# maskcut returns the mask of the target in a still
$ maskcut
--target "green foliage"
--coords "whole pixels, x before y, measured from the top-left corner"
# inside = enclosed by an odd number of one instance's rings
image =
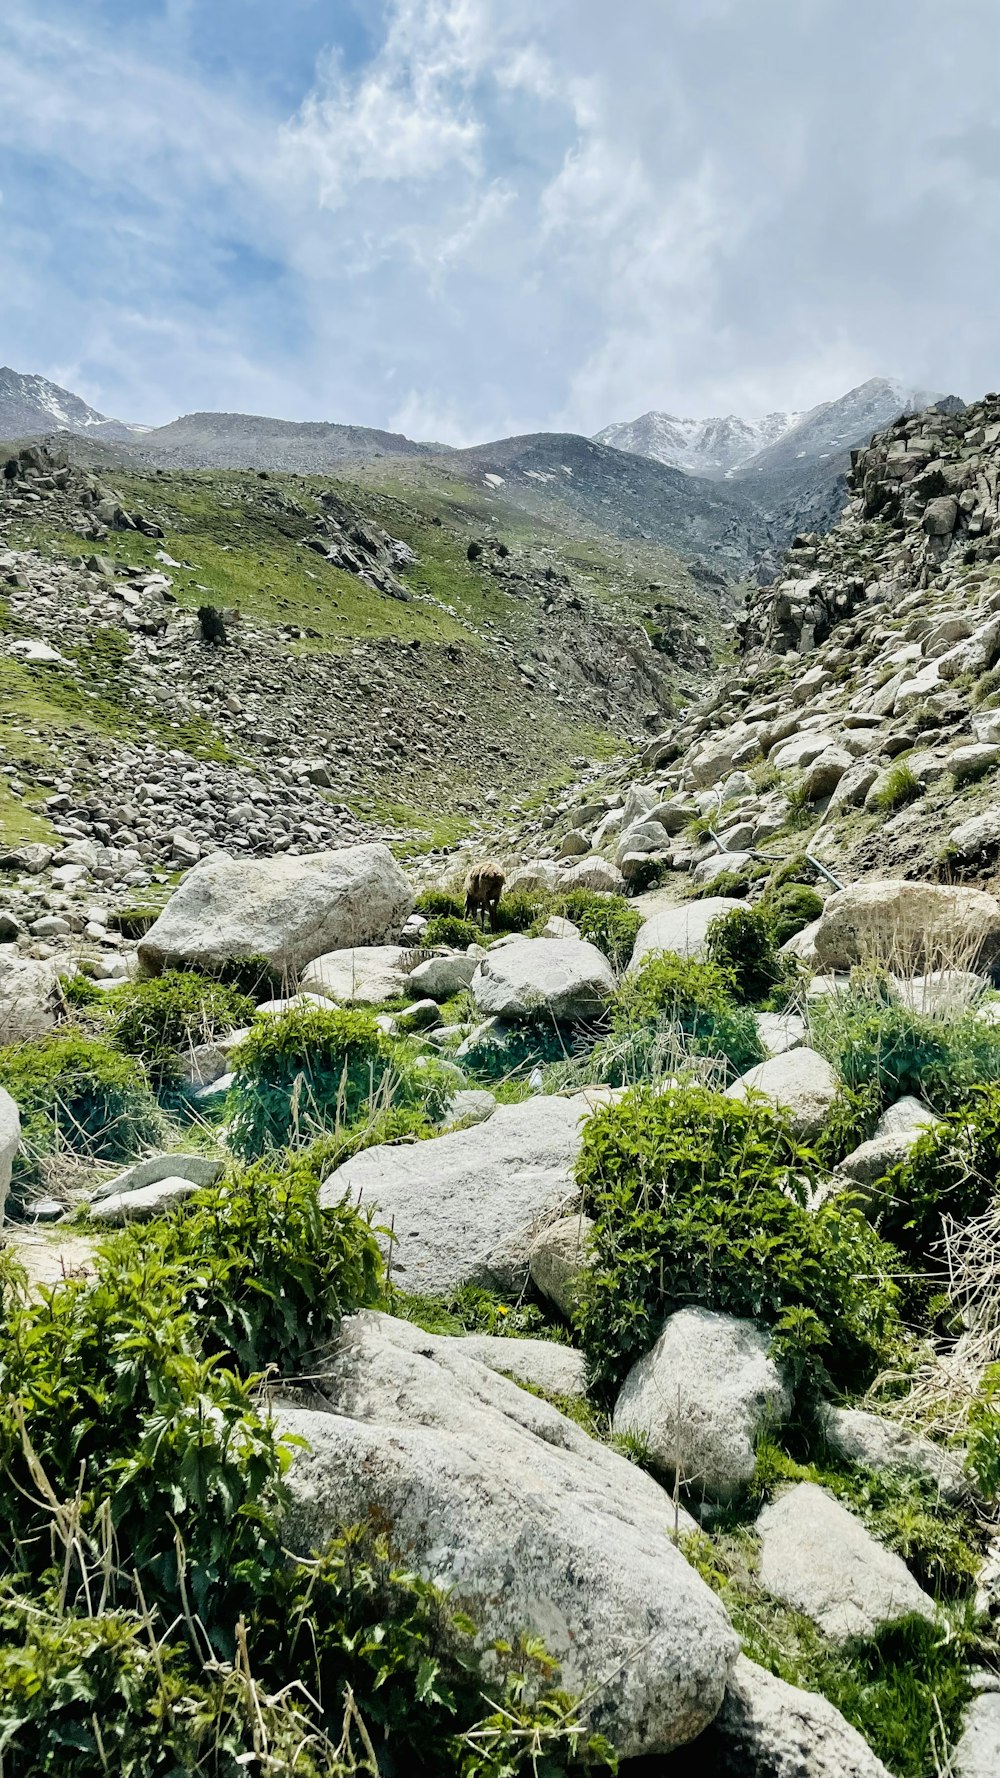
[[[232,1149],[247,1159],[337,1124],[351,1125],[374,1096],[393,1065],[393,1046],[366,1011],[312,1008],[293,1008],[280,1015],[260,1021],[231,1055],[234,1080],[230,1096]]]
[[[643,922],[641,914],[622,896],[601,893],[580,888],[551,896],[547,912],[535,921],[536,928],[542,927],[547,917],[554,914],[572,921],[578,928],[582,938],[595,945],[608,959],[616,970],[622,971],[631,957],[636,936]]]
[[[480,1037],[470,1036],[461,1058],[462,1067],[475,1079],[491,1084],[513,1077],[522,1076],[537,1066],[566,1062],[568,1054],[566,1040],[558,1027],[549,1019],[541,1017],[535,1021],[525,1021],[516,1025],[504,1025],[484,1031]]]
[[[222,959],[210,966],[203,966],[203,973],[212,977],[216,981],[257,1002],[278,997],[290,991],[295,986],[287,972],[273,964],[269,958],[262,954],[246,953]]]
[[[753,1012],[735,1005],[730,992],[730,977],[716,962],[685,959],[673,953],[658,953],[647,958],[635,975],[627,976],[619,987],[612,1009],[613,1030],[618,1044],[643,1032],[647,1038],[665,1030],[674,1033],[691,1055],[724,1058],[732,1074],[737,1076],[765,1058]],[[626,1078],[612,1084],[627,1084]]]
[[[114,1162],[128,1160],[162,1133],[162,1119],[140,1063],[97,1039],[68,1030],[0,1049],[0,1083],[19,1104],[22,1123],[22,1149],[15,1161],[15,1180],[27,1183],[37,1178],[39,1159],[61,1148],[82,1158]]]
[[[785,1121],[761,1100],[735,1101],[704,1088],[690,1087],[657,1094],[638,1088],[617,1106],[600,1110],[588,1120],[576,1172],[586,1208],[595,1219],[595,1266],[586,1281],[579,1319],[581,1338],[596,1385],[606,1392],[620,1382],[631,1364],[653,1344],[667,1315],[691,1302],[774,1325],[789,1308],[813,1310],[829,1340],[825,1358],[831,1377],[859,1380],[872,1372],[897,1333],[896,1290],[890,1279],[899,1257],[878,1239],[860,1213],[830,1198],[816,1210],[807,1209],[807,1188],[818,1182],[814,1157],[795,1142]]]
[[[884,1106],[884,1097],[880,1083],[875,1079],[858,1088],[838,1086],[835,1098],[814,1145],[817,1157],[823,1165],[833,1168],[856,1148],[873,1137]]]
[[[563,1343],[569,1341],[566,1328],[543,1303],[524,1296],[512,1299],[482,1285],[467,1284],[447,1298],[416,1296],[393,1287],[390,1303],[392,1313],[412,1322],[429,1332],[445,1334],[480,1333],[498,1337],[528,1338],[541,1337]]]
[[[465,949],[468,945],[482,943],[484,936],[483,930],[472,921],[452,914],[439,914],[431,917],[421,936],[421,945],[429,947],[445,945],[458,949]]]
[[[119,909],[111,915],[112,930],[117,930],[125,939],[136,940],[143,938],[153,925],[162,911],[161,907],[136,905]]]
[[[774,944],[779,948],[800,931],[819,917],[823,908],[823,900],[816,890],[806,884],[792,881],[768,888],[760,904],[768,916]]]
[[[968,1419],[966,1440],[969,1471],[984,1498],[994,1501],[1000,1494],[1000,1389],[1000,1365],[992,1364],[987,1367],[976,1399],[972,1405]]]
[[[781,983],[787,983],[794,971],[789,969],[788,960],[778,956],[772,924],[763,908],[744,907],[730,910],[712,921],[707,932],[705,950],[710,961],[715,964],[731,985],[731,991],[738,999],[756,1005],[762,1004]]]
[[[860,1088],[877,1082],[885,1105],[906,1094],[916,1095],[943,1109],[961,1104],[975,1084],[1000,1079],[1000,1031],[977,1019],[973,1008],[937,1013],[921,1012],[891,998],[893,990],[885,980],[872,975],[855,977],[846,993],[824,996],[810,1011],[811,1043],[828,1058],[847,1087]]]
[[[109,992],[110,1033],[115,1045],[126,1053],[143,1058],[149,1066],[158,1071],[169,1065],[173,1052],[209,1041],[253,1022],[257,1011],[253,1000],[236,989],[205,976],[186,971],[170,971],[156,977],[129,982]]]
[[[881,788],[873,797],[871,806],[884,813],[892,812],[906,806],[918,798],[922,793],[922,786],[908,765],[901,762],[890,769]]]
[[[440,917],[451,917],[457,919],[464,919],[465,899],[453,892],[439,889],[425,889],[416,896],[414,904],[414,911],[430,920]]]
[[[687,899],[693,900],[720,897],[743,898],[748,894],[754,880],[753,874],[745,868],[736,871],[732,870],[722,871],[708,882],[691,887],[687,894]]]
[[[933,1251],[942,1238],[945,1217],[960,1227],[985,1211],[1000,1184],[1000,1086],[975,1088],[960,1109],[950,1113],[920,1137],[904,1161],[889,1174],[877,1204],[880,1226],[917,1266],[927,1268],[935,1264]]]
[[[60,990],[67,1007],[77,1010],[91,1008],[105,1001],[105,992],[97,987],[90,977],[79,971],[71,975],[61,975],[59,979]]]

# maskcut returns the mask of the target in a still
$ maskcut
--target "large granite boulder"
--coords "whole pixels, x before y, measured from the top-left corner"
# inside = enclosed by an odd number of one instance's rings
[[[141,966],[149,975],[179,965],[210,967],[242,955],[263,956],[274,968],[294,975],[314,959],[337,949],[379,943],[395,936],[414,904],[410,886],[386,845],[371,843],[296,857],[234,858],[219,853],[194,866],[138,947]]]
[[[880,1472],[886,1471],[930,1480],[946,1501],[959,1501],[971,1491],[961,1452],[946,1449],[897,1421],[861,1409],[828,1406],[822,1412],[822,1426],[827,1445],[841,1458]]]
[[[960,959],[967,967],[990,963],[1000,955],[1000,905],[993,896],[972,888],[896,879],[864,882],[834,893],[825,903],[814,941],[821,964],[827,969],[844,970],[873,957],[900,964],[914,970]]]
[[[571,1320],[579,1300],[581,1288],[593,1263],[588,1242],[595,1225],[591,1218],[580,1212],[559,1218],[545,1226],[533,1241],[529,1255],[529,1266],[531,1278],[536,1287],[560,1312],[567,1320]]]
[[[825,1697],[791,1685],[740,1655],[734,1667],[719,1716],[698,1743],[698,1753],[705,1753],[701,1771],[710,1778],[892,1778],[863,1738]]]
[[[55,1025],[60,1007],[59,964],[54,960],[35,959],[0,950],[0,1044],[28,1041],[43,1035]]]
[[[409,968],[413,953],[405,947],[389,945],[375,945],[329,951],[311,961],[300,977],[302,989],[340,1005],[376,1005],[405,995],[410,991]]]
[[[631,974],[639,969],[648,956],[662,952],[675,953],[686,958],[697,958],[703,955],[708,930],[714,920],[726,913],[745,904],[738,899],[727,897],[711,897],[659,910],[646,920],[637,935],[628,969]]]
[[[655,1346],[633,1365],[617,1398],[613,1422],[615,1432],[637,1434],[646,1442],[652,1464],[661,1472],[678,1476],[689,1493],[716,1501],[730,1500],[754,1475],[756,1442],[766,1430],[782,1423],[791,1412],[792,1393],[769,1353],[770,1336],[750,1322],[693,1306],[670,1315]]]
[[[408,1146],[381,1145],[367,1149],[336,1169],[321,1186],[320,1201],[329,1206],[344,1199],[374,1210],[376,1224],[392,1227],[392,1274],[407,1291],[446,1296],[467,1282],[483,1281],[518,1292],[527,1280],[531,1245],[540,1228],[574,1204],[577,1195],[572,1172],[582,1139],[582,1123],[593,1107],[585,1097],[540,1096],[514,1105],[498,1105],[486,1123]]]
[[[289,1476],[291,1506],[284,1536],[302,1554],[323,1546],[342,1524],[371,1519],[388,1525],[408,1564],[445,1589],[478,1625],[483,1644],[536,1632],[561,1664],[563,1684],[582,1698],[589,1721],[624,1758],[667,1752],[697,1736],[717,1715],[739,1646],[724,1609],[673,1544],[674,1502],[656,1482],[537,1398],[469,1358],[458,1341],[427,1335],[411,1325],[368,1312],[346,1321],[314,1409],[278,1406],[278,1431],[306,1438],[308,1449],[294,1449]]]
[[[615,990],[615,977],[609,961],[597,947],[579,939],[536,938],[518,940],[494,949],[481,961],[471,983],[472,998],[480,1012],[512,1023],[541,1016],[560,1024],[598,1018]]]
[[[810,1619],[833,1641],[870,1636],[879,1625],[915,1613],[932,1620],[935,1607],[898,1556],[884,1548],[852,1513],[820,1486],[803,1481],[783,1492],[762,1510],[755,1524],[760,1540],[760,1582],[767,1590]]]
[[[758,1093],[771,1100],[775,1107],[788,1113],[794,1132],[801,1140],[810,1141],[820,1133],[837,1095],[837,1081],[830,1064],[813,1049],[801,1047],[773,1057],[749,1070],[726,1090],[727,1096],[736,1099],[745,1099],[752,1093]]]

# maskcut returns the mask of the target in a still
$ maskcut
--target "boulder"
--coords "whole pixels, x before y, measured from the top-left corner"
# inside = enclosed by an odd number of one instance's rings
[[[907,1095],[891,1104],[882,1115],[876,1125],[875,1137],[884,1137],[910,1133],[916,1130],[918,1134],[938,1121],[930,1106],[911,1095]]]
[[[829,808],[832,813],[842,808],[859,806],[864,803],[869,792],[880,776],[879,769],[869,760],[863,758],[855,761],[839,778],[831,794]]]
[[[195,1187],[205,1187],[215,1183],[224,1172],[226,1163],[224,1159],[196,1153],[165,1153],[150,1157],[135,1164],[111,1179],[104,1182],[90,1193],[90,1202],[95,1203],[113,1196],[123,1195],[167,1179],[180,1179],[188,1181]]]
[[[774,1057],[804,1046],[807,1030],[805,1020],[797,1014],[760,1012],[756,1016],[757,1029],[762,1044],[768,1056]]]
[[[885,1549],[852,1514],[822,1487],[805,1481],[785,1490],[762,1511],[755,1525],[760,1539],[760,1585],[807,1617],[834,1641],[870,1636],[880,1624],[914,1613],[933,1620],[934,1606],[898,1556]]]
[[[543,860],[534,860],[517,867],[506,876],[505,891],[509,895],[518,892],[553,891],[558,888],[563,879],[561,872],[555,863]]]
[[[950,536],[954,530],[958,521],[959,507],[957,497],[952,494],[945,494],[928,502],[923,515],[922,526],[924,532],[930,536]]]
[[[668,851],[668,836],[664,827],[657,822],[647,819],[642,819],[626,828],[622,833],[616,849],[616,864],[621,871],[626,857],[637,855],[657,855]]]
[[[974,1698],[966,1710],[962,1734],[953,1751],[950,1768],[955,1778],[996,1778],[1000,1768],[1000,1693],[988,1692]]]
[[[709,927],[720,915],[745,905],[742,901],[729,897],[708,897],[701,900],[670,907],[654,914],[644,922],[637,935],[627,973],[635,973],[649,955],[659,952],[669,952],[691,958],[702,957]]]
[[[837,1080],[831,1065],[813,1049],[801,1047],[773,1057],[751,1069],[726,1089],[727,1096],[745,1100],[751,1092],[761,1094],[788,1113],[796,1136],[801,1140],[810,1141],[821,1131],[837,1094]]]
[[[585,888],[595,892],[622,894],[625,888],[624,878],[620,870],[602,858],[590,857],[569,868],[562,874],[560,886],[566,888]]]
[[[754,1475],[756,1442],[767,1429],[785,1422],[792,1408],[792,1393],[769,1354],[770,1336],[750,1322],[692,1306],[670,1315],[655,1346],[633,1365],[617,1398],[613,1421],[615,1434],[633,1433],[645,1440],[653,1465],[665,1474],[677,1474],[687,1491],[714,1501],[730,1501]]]
[[[1000,849],[1000,809],[990,809],[957,824],[948,834],[948,848],[955,862],[968,864],[976,860],[988,860],[994,858]]]
[[[108,1195],[98,1202],[91,1203],[91,1221],[117,1225],[130,1221],[146,1221],[172,1208],[200,1189],[198,1185],[186,1179],[168,1176],[140,1188]]]
[[[921,1134],[919,1129],[874,1137],[860,1144],[838,1163],[837,1171],[860,1187],[866,1187],[886,1178],[893,1168],[905,1160]]]
[[[945,1500],[958,1501],[969,1493],[962,1453],[945,1449],[899,1422],[860,1409],[829,1406],[822,1413],[822,1426],[827,1445],[841,1458],[877,1471],[888,1471],[930,1479]]]
[[[582,1352],[568,1345],[553,1340],[520,1338],[472,1334],[457,1337],[455,1343],[465,1355],[493,1371],[510,1377],[520,1384],[527,1384],[551,1394],[584,1399],[586,1395],[586,1361]]]
[[[478,1624],[482,1644],[535,1632],[559,1662],[565,1687],[583,1698],[590,1727],[606,1736],[622,1758],[665,1753],[701,1734],[718,1712],[739,1644],[723,1608],[673,1544],[674,1502],[650,1477],[581,1430],[557,1410],[467,1356],[460,1341],[428,1335],[411,1325],[369,1313],[349,1318],[320,1384],[322,1395],[313,1409],[278,1405],[278,1430],[308,1441],[292,1452],[285,1537],[302,1554],[324,1546],[342,1524],[371,1519],[390,1525],[407,1562],[439,1586]]]
[[[863,1738],[824,1696],[794,1687],[741,1655],[734,1666],[719,1716],[698,1743],[698,1752],[705,1755],[700,1770],[713,1778],[892,1778]]]
[[[831,795],[845,774],[855,763],[852,755],[844,747],[833,744],[826,747],[810,764],[803,780],[806,796],[810,802],[816,802]]]
[[[714,854],[700,862],[692,872],[693,881],[701,886],[712,882],[718,877],[740,870],[753,859],[753,853],[748,851],[725,850]]]
[[[485,1089],[464,1089],[457,1092],[449,1103],[446,1116],[442,1124],[442,1134],[458,1127],[482,1123],[495,1112],[497,1102],[493,1094]]]
[[[577,1196],[572,1171],[582,1138],[582,1121],[592,1109],[586,1099],[540,1096],[514,1105],[498,1105],[486,1123],[408,1146],[381,1145],[365,1150],[336,1169],[323,1183],[319,1200],[327,1207],[346,1198],[376,1212],[376,1223],[393,1226],[391,1272],[407,1290],[420,1294],[449,1295],[467,1282],[486,1281],[516,1294],[527,1282],[531,1244],[541,1226],[573,1204]]]
[[[61,999],[58,981],[59,969],[54,961],[22,957],[0,951],[0,1044],[26,1041],[43,1035],[54,1026]]]
[[[821,964],[830,969],[845,970],[873,956],[914,969],[960,958],[970,966],[989,963],[1000,954],[1000,906],[994,897],[976,889],[896,879],[864,882],[834,893],[825,903],[814,941]]]
[[[0,1088],[0,1227],[3,1223],[6,1203],[11,1181],[13,1164],[20,1142],[20,1116],[18,1107],[13,1099],[4,1089]]]
[[[460,954],[452,956],[433,956],[418,964],[410,971],[407,980],[408,990],[438,1001],[447,1000],[469,986],[478,965],[476,958]]]
[[[413,952],[404,947],[389,945],[334,950],[319,956],[306,967],[301,976],[301,985],[304,990],[342,1005],[373,1005],[409,994],[411,986],[409,966]]]
[[[212,966],[242,955],[264,956],[274,968],[293,975],[315,959],[335,950],[378,943],[395,936],[412,907],[414,895],[387,846],[372,843],[301,856],[282,855],[266,858],[211,856],[194,867],[139,944],[139,961],[150,975],[177,965]]]
[[[592,1263],[588,1247],[588,1239],[595,1225],[591,1219],[582,1212],[560,1218],[546,1225],[535,1238],[529,1250],[529,1269],[531,1278],[537,1289],[554,1305],[567,1320],[571,1320],[579,1298],[581,1286]]]
[[[599,1017],[615,989],[615,977],[609,961],[595,946],[580,939],[520,939],[491,951],[481,962],[471,982],[471,994],[480,1013],[516,1022],[542,1015],[546,1020],[569,1024]]]

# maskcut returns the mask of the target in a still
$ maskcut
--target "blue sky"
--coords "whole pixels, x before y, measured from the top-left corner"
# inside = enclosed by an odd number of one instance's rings
[[[201,407],[364,422],[458,443],[550,426],[589,432],[652,407],[693,414],[802,408],[881,373],[969,398],[1000,385],[1000,132],[994,118],[1000,7],[988,0],[838,0],[334,0],[6,0],[0,44],[0,361],[53,377],[110,414],[157,423]]]

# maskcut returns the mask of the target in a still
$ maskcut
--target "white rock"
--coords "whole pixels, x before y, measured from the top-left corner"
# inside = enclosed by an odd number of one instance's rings
[[[826,902],[815,938],[816,951],[824,967],[846,970],[872,956],[916,968],[959,960],[970,968],[977,962],[989,962],[1000,953],[1000,907],[994,897],[975,889],[896,879],[863,882],[833,894]]]
[[[830,1064],[814,1050],[802,1047],[774,1057],[752,1068],[726,1089],[727,1097],[745,1100],[751,1092],[762,1094],[776,1106],[788,1112],[794,1132],[802,1140],[809,1141],[821,1131],[837,1094],[837,1081]]]
[[[409,967],[413,953],[403,946],[372,946],[335,950],[319,956],[304,969],[301,976],[301,989],[342,1005],[373,1005],[409,993]]]
[[[955,1778],[996,1778],[1000,1770],[1000,1693],[988,1692],[973,1699],[966,1712],[962,1734],[952,1754],[951,1769]]]
[[[529,1268],[532,1281],[543,1295],[556,1306],[567,1320],[572,1319],[579,1297],[582,1284],[592,1263],[587,1241],[595,1226],[591,1218],[579,1212],[548,1223],[535,1238],[529,1250]]]
[[[570,1023],[597,1018],[615,991],[615,977],[608,959],[596,947],[580,939],[563,940],[542,938],[520,940],[490,952],[479,966],[471,982],[471,994],[480,1013],[516,1022],[542,1015],[559,1023]]]
[[[111,1196],[123,1195],[166,1179],[183,1179],[198,1187],[205,1187],[215,1183],[225,1170],[225,1161],[221,1158],[195,1153],[166,1153],[153,1156],[135,1164],[113,1178],[104,1182],[89,1194],[91,1202],[98,1202]]]
[[[604,859],[592,857],[582,860],[563,873],[560,886],[567,888],[585,888],[600,893],[623,894],[625,887],[624,878],[620,870]]]
[[[767,1590],[812,1620],[831,1640],[870,1636],[880,1624],[914,1613],[933,1620],[934,1607],[899,1557],[885,1549],[849,1511],[821,1487],[805,1481],[790,1488],[764,1508],[755,1525],[760,1538],[760,1582]]]
[[[323,1183],[319,1199],[327,1207],[346,1199],[376,1210],[376,1223],[393,1226],[391,1273],[405,1289],[418,1294],[448,1295],[467,1282],[486,1281],[517,1292],[527,1280],[531,1244],[540,1227],[572,1205],[577,1196],[572,1172],[582,1139],[582,1120],[592,1109],[586,1100],[541,1096],[513,1105],[498,1105],[487,1121],[474,1127],[407,1146],[382,1145],[365,1150],[335,1170]]]
[[[829,1406],[823,1411],[822,1425],[827,1444],[840,1457],[878,1471],[890,1471],[930,1479],[946,1501],[958,1501],[969,1492],[962,1454],[945,1449],[898,1422],[860,1409]]]
[[[0,1043],[20,1042],[43,1035],[55,1025],[60,998],[58,983],[59,969],[55,961],[21,957],[0,948]]]
[[[3,1223],[6,1203],[11,1182],[13,1164],[20,1142],[20,1116],[17,1104],[5,1090],[0,1087],[0,1227]]]
[[[455,1343],[465,1355],[493,1371],[511,1377],[520,1384],[529,1384],[553,1394],[584,1399],[586,1395],[586,1360],[579,1350],[553,1340],[507,1337],[474,1334],[457,1337]]]
[[[433,956],[418,964],[409,972],[408,981],[409,991],[429,996],[438,1001],[447,1000],[469,986],[477,966],[476,959],[465,954],[450,956]]]
[[[628,973],[635,973],[649,955],[659,952],[669,952],[690,958],[700,958],[703,954],[708,930],[714,920],[733,909],[745,906],[741,900],[725,897],[710,897],[668,908],[653,915],[645,921],[636,938]]]
[[[876,1138],[915,1132],[920,1133],[938,1120],[930,1106],[913,1096],[907,1095],[891,1104],[879,1119],[875,1131]]]
[[[756,1016],[757,1027],[761,1042],[769,1057],[779,1056],[804,1045],[807,1032],[806,1021],[797,1014],[760,1012]]]
[[[701,1769],[708,1778],[892,1778],[862,1737],[824,1696],[794,1687],[741,1656],[736,1662],[719,1716],[697,1745],[706,1758]]]
[[[138,955],[147,972],[156,973],[179,962],[205,966],[246,954],[264,955],[273,966],[293,974],[318,957],[338,949],[378,943],[396,934],[412,907],[413,896],[404,876],[386,845],[357,845],[298,857],[246,858],[216,854],[195,866],[141,942]]]
[[[764,1431],[786,1421],[792,1405],[792,1394],[769,1353],[770,1336],[750,1322],[696,1306],[671,1314],[655,1346],[632,1366],[617,1398],[613,1422],[615,1434],[633,1433],[645,1439],[655,1468],[672,1475],[677,1471],[687,1491],[714,1501],[729,1501],[754,1475],[756,1442]]]
[[[651,1478],[585,1434],[552,1407],[468,1358],[457,1341],[429,1336],[406,1324],[368,1314],[347,1321],[323,1387],[333,1412],[278,1408],[279,1431],[304,1435],[310,1448],[294,1450],[288,1479],[292,1500],[285,1531],[292,1548],[305,1552],[325,1545],[338,1526],[374,1516],[390,1525],[408,1560],[478,1623],[484,1643],[534,1631],[560,1663],[566,1688],[589,1699],[590,1720],[624,1758],[664,1752],[697,1736],[716,1716],[738,1645],[722,1606],[672,1545],[673,1503]]]
[[[137,1189],[106,1196],[100,1201],[91,1204],[91,1220],[115,1225],[130,1221],[145,1221],[173,1207],[198,1190],[199,1186],[188,1180],[169,1176]]]

